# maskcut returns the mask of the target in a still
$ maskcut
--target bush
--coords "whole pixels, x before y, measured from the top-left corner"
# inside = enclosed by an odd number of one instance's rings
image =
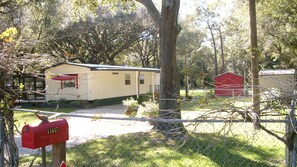
[[[139,105],[137,99],[136,101],[133,97],[129,97],[131,98],[122,101],[122,104],[127,107],[126,111],[125,112],[126,115],[134,117],[136,115],[137,111]]]
[[[138,99],[139,104],[143,103],[144,102],[149,101],[151,98],[151,94],[142,94],[144,95],[140,95]]]
[[[131,98],[122,101],[122,104],[127,107],[138,107],[139,105],[137,99],[136,101],[133,97],[129,97]]]
[[[68,104],[69,102],[69,101],[63,98],[62,98],[58,100],[58,104]]]
[[[216,99],[216,97],[213,91],[212,90],[206,94],[204,98],[209,99]]]
[[[158,115],[158,111],[159,107],[157,103],[150,100],[148,101],[143,103],[143,105],[140,105],[137,112],[137,117],[141,117],[156,118]]]

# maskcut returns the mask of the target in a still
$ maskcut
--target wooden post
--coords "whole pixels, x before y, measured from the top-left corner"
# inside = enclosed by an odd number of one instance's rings
[[[295,133],[295,129],[297,125],[297,122],[295,116],[295,110],[296,100],[294,100],[296,99],[292,100],[291,105],[291,110],[289,114],[289,115],[291,122],[291,132],[292,130],[294,134]],[[296,167],[296,150],[295,146],[296,134],[295,134],[292,140],[293,143],[292,148],[293,146],[291,153],[291,165],[292,167]]]
[[[291,166],[291,152],[287,145],[285,147],[285,161],[286,165],[284,166],[289,167]],[[292,129],[291,126],[289,116],[287,115],[285,119],[287,121],[285,125],[286,125],[285,132],[287,135],[291,130]]]
[[[0,148],[3,148],[1,149],[0,150],[0,165],[1,167],[4,166],[4,148],[3,150],[4,146],[4,122],[3,113],[1,110],[0,115]]]
[[[53,158],[53,162],[52,166],[57,167],[59,167],[62,161],[66,162],[66,142],[61,142],[63,143],[60,143],[52,145],[52,152]]]
[[[296,101],[294,98],[291,103],[291,109],[286,117],[287,122],[286,125],[286,134],[294,133],[296,132],[294,132],[297,125],[297,122],[295,116],[295,109]],[[287,148],[290,146],[286,146],[286,163],[286,167],[296,167],[296,149],[295,151],[296,143],[296,135],[293,135],[295,136],[291,139],[289,140],[294,140],[287,143],[289,143],[293,142],[292,147],[291,149]]]
[[[138,101],[140,94],[140,90],[139,86],[140,88],[140,84],[139,81],[140,83],[139,79],[140,75],[139,77],[140,74],[139,73],[141,72],[137,71],[136,72],[136,96]]]
[[[42,147],[42,167],[46,167],[46,152],[45,147]]]
[[[296,149],[297,143],[297,138],[295,134],[294,137],[293,141],[294,139],[293,143],[294,142],[293,144],[293,148],[292,155],[293,153],[292,158],[292,167],[296,167],[297,166],[296,162],[297,164],[297,150],[296,152],[297,147]]]
[[[152,92],[152,99],[154,103],[155,101],[155,73],[154,72],[150,73],[152,74],[152,90],[151,88]]]

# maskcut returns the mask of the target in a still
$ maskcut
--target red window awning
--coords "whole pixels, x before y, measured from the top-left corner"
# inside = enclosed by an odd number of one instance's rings
[[[62,74],[64,75],[59,75],[52,78],[52,80],[58,80],[62,81],[69,80],[75,80],[77,78],[77,74]]]

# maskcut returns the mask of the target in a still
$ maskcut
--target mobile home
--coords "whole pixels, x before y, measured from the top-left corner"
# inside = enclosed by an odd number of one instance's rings
[[[160,70],[155,68],[143,68],[123,66],[100,65],[96,64],[67,63],[66,63],[64,63],[46,69],[45,71],[46,81],[45,79],[46,87],[46,101],[65,99],[63,100],[85,100],[90,101],[104,99],[133,96],[137,96],[151,92],[158,91],[160,79]]]

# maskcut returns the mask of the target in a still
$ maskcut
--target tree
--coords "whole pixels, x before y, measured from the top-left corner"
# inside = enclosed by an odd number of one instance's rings
[[[136,12],[136,14],[140,18],[136,21],[143,27],[144,31],[140,33],[140,38],[136,39],[135,43],[124,51],[120,58],[116,59],[121,61],[120,64],[132,65],[133,66],[152,67],[159,68],[159,55],[158,57],[159,49],[159,39],[158,30],[154,25],[151,18],[150,17],[144,10],[140,10]]]
[[[221,50],[221,56],[222,64],[221,73],[224,73],[225,71],[225,64],[224,51],[224,47],[222,34],[221,29],[219,26],[218,28],[220,40]]]
[[[249,0],[249,4],[250,22],[250,32],[251,52],[251,67],[252,71],[253,99],[253,112],[255,113],[254,118],[253,118],[255,122],[255,126],[258,126],[259,122],[260,112],[260,98],[259,79],[259,66],[258,64],[259,52],[257,40],[257,28],[256,11],[256,7],[255,0]]]
[[[114,15],[109,11],[105,8],[101,7],[97,10],[97,17],[87,17],[85,22],[82,20],[73,24],[58,32],[56,36],[48,41],[48,47],[50,51],[51,49],[52,54],[56,55],[57,57],[62,55],[66,60],[71,61],[78,60],[83,63],[104,64],[115,64],[115,57],[119,56],[119,54],[132,45],[139,39],[146,28],[140,24],[140,19],[135,13],[127,14],[119,11]]]
[[[198,29],[196,23],[195,25],[194,20],[195,16],[188,16],[188,18],[182,21],[181,24],[184,27],[179,36],[177,40],[177,46],[178,44],[177,52],[179,60],[178,61],[180,65],[179,68],[183,72],[181,72],[180,76],[183,77],[186,95],[187,99],[189,96],[189,80],[195,80],[195,74],[199,72],[200,71],[194,70],[197,67],[193,65],[196,60],[193,59],[199,50],[201,50],[202,46],[201,46],[203,42],[206,35]]]
[[[159,109],[158,118],[169,119],[175,118],[180,119],[181,117],[181,113],[178,107],[179,88],[178,79],[178,75],[176,57],[176,45],[177,37],[181,30],[181,28],[178,23],[178,15],[180,4],[180,0],[163,0],[162,3],[161,12],[158,11],[154,3],[150,0],[138,0],[132,1],[122,1],[129,3],[138,2],[144,6],[147,10],[153,21],[155,25],[159,30],[160,42],[160,65],[161,71],[160,88]],[[184,135],[185,129],[182,123],[175,123],[165,121],[159,123],[156,127],[157,129],[166,134]],[[106,0],[106,2],[117,4],[118,0]],[[81,0],[76,0],[77,4],[84,4],[85,2]],[[95,3],[88,3],[86,4],[91,6]]]
[[[245,63],[246,67],[250,66],[250,58],[247,57],[248,53],[247,49],[249,45],[248,40],[248,36],[247,31],[248,23],[245,18],[248,18],[248,14],[245,12],[244,14],[245,9],[241,9],[243,10],[234,11],[233,15],[229,17],[228,18],[225,22],[226,27],[225,30],[225,54],[226,66],[228,70],[243,75],[245,71],[248,71],[249,67],[248,69],[243,66]],[[245,6],[241,4],[237,5],[243,6]]]
[[[135,58],[134,64],[135,62],[135,64],[140,62],[142,67],[159,67],[158,59],[158,36],[157,38],[156,34],[152,34],[148,33],[148,34],[136,40],[135,44],[128,49],[128,51],[129,57],[134,56]]]
[[[5,31],[0,33],[0,116],[2,121],[1,124],[3,135],[1,151],[5,149],[8,159],[9,167],[18,166],[19,160],[18,152],[18,148],[15,142],[14,137],[15,132],[14,125],[14,111],[10,110],[10,108],[13,108],[15,100],[19,97],[22,92],[22,86],[20,85],[19,89],[15,90],[12,86],[13,78],[14,75],[29,74],[37,74],[35,67],[39,65],[45,67],[46,57],[38,54],[31,54],[25,52],[28,45],[33,45],[27,40],[23,39],[21,40],[17,31],[16,27],[11,27]],[[0,164],[4,164],[1,161]]]
[[[33,39],[35,38],[28,39],[24,31],[26,26],[24,26],[23,17],[24,8],[27,8],[28,6],[32,1],[19,1],[9,0],[7,1],[0,2],[0,17],[1,21],[0,30],[0,112],[2,132],[1,151],[3,154],[5,150],[5,164],[1,158],[0,166],[18,166],[19,160],[18,149],[14,137],[15,133],[14,111],[10,110],[14,105],[15,100],[19,97],[23,90],[21,84],[18,90],[12,89],[13,76],[25,74],[32,75],[38,74],[37,68],[40,67],[44,68],[49,61],[49,56],[45,54],[44,55],[38,54],[31,54],[30,49],[40,42]]]
[[[160,28],[159,29],[160,43],[160,61],[161,73],[159,107],[159,112],[158,114],[159,118],[168,119],[176,118],[179,119],[181,118],[181,113],[178,107],[178,103],[177,103],[179,95],[177,64],[176,59],[176,47],[177,37],[181,29],[178,23],[178,15],[180,3],[180,0],[162,0],[162,7],[160,14],[151,0],[135,0],[144,5],[155,23],[156,27]],[[157,125],[157,129],[164,133],[174,135],[184,135],[185,130],[182,123],[161,122]]]
[[[269,66],[265,66],[270,69],[279,68],[295,68],[297,63],[296,59],[297,55],[297,42],[296,38],[297,28],[297,20],[295,16],[296,14],[295,10],[297,7],[296,3],[292,3],[292,1],[288,0],[274,0],[268,1],[261,1],[257,4],[258,10],[258,17],[259,29],[259,35],[260,47],[262,44],[263,50],[263,55],[265,55],[261,61]]]
[[[0,34],[0,115],[2,122],[1,122],[3,129],[0,131],[4,131],[3,138],[3,145],[1,148],[1,152],[4,152],[4,146],[8,147],[9,157],[9,162],[14,166],[18,166],[18,149],[15,142],[14,137],[14,129],[13,112],[8,110],[12,105],[12,103],[15,99],[13,91],[7,86],[7,81],[11,80],[11,77],[14,71],[16,70],[18,62],[18,58],[14,57],[14,54],[13,54],[15,43],[11,43],[16,36],[17,32],[16,28],[10,28]],[[0,163],[3,164],[3,162]]]
[[[28,0],[30,1],[26,1],[10,0],[4,0],[6,1],[1,1],[0,4],[0,14],[10,14],[14,12],[24,6],[30,3],[32,1]]]
[[[217,50],[216,41],[215,37],[214,32],[216,26],[214,25],[216,24],[215,21],[213,21],[216,16],[216,14],[208,8],[200,7],[196,10],[198,11],[198,15],[201,17],[200,20],[205,21],[206,24],[211,36],[212,45],[214,53],[214,68],[215,76],[217,76],[219,74],[218,69],[218,65]]]
[[[211,42],[213,48],[214,56],[214,74],[216,77],[219,73],[223,73],[225,70],[225,62],[224,49],[222,33],[222,29],[221,27],[223,26],[222,19],[220,15],[220,6],[219,4],[223,2],[219,0],[215,2],[217,3],[213,3],[203,2],[207,4],[201,4],[197,9],[198,17],[198,21],[202,23],[202,24],[206,24],[205,29],[208,29],[210,34]],[[221,54],[221,65],[219,65],[218,53],[217,46],[217,40],[216,38],[219,38]],[[218,32],[218,37],[217,37],[216,32]],[[223,6],[223,4],[220,5]]]

